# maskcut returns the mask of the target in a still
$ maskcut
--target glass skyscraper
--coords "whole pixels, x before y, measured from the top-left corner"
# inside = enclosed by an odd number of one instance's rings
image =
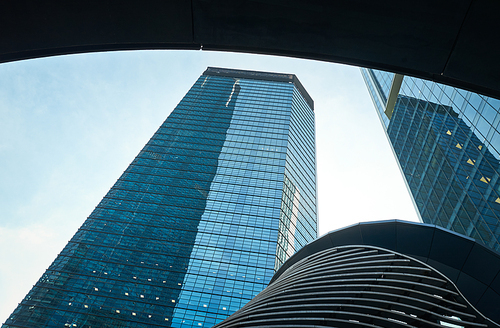
[[[423,222],[435,224],[471,237],[495,250],[500,251],[500,112],[500,100],[495,99],[445,85],[401,75],[368,69],[362,69],[362,73],[378,113],[391,144],[417,209]]]
[[[262,290],[282,263],[304,245],[317,237],[316,199],[315,129],[312,100],[295,75],[212,68],[208,68],[201,76],[103,199],[2,327],[210,327],[240,308]]]

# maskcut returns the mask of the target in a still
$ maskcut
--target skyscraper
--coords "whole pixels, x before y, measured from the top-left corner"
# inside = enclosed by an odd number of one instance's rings
[[[416,207],[423,222],[437,225],[471,237],[500,252],[500,131],[500,100],[495,99],[448,86],[420,79],[368,69],[362,69],[362,73],[378,113],[400,166]]]
[[[238,309],[264,288],[280,265],[298,249],[317,236],[314,117],[312,100],[295,75],[212,68],[208,68],[197,81],[107,194],[2,327],[210,327]]]

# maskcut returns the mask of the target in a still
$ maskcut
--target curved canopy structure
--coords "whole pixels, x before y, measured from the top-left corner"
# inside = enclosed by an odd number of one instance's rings
[[[268,287],[240,310],[221,323],[216,327],[277,327],[298,325],[305,327],[331,326],[340,327],[397,327],[402,326],[433,327],[439,324],[452,324],[456,327],[500,327],[500,255],[469,238],[439,227],[431,225],[392,220],[386,221],[362,223],[331,232],[302,248],[277,271]]]
[[[438,326],[465,327],[500,327],[487,319],[471,306],[449,279],[431,267],[402,254],[373,246],[353,246],[337,246],[317,252],[302,259],[279,276],[277,280],[241,309],[214,328],[253,327],[279,328],[284,327],[335,327],[340,328],[363,327],[380,328],[385,327],[398,328],[409,327],[434,328]]]
[[[500,32],[496,17],[500,9],[500,2],[492,1],[456,0],[405,2],[395,0],[373,1],[362,0],[350,1],[248,0],[244,1],[210,0],[175,1],[171,0],[141,1],[38,1],[19,0],[1,2],[0,10],[0,62],[56,55],[98,51],[148,49],[197,49],[246,52],[290,56],[335,62],[386,70],[433,80],[495,97],[500,99],[500,45],[496,41]]]

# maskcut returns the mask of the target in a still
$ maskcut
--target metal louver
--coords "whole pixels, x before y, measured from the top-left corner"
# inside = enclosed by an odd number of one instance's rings
[[[455,285],[445,276],[430,266],[409,256],[378,247],[362,245],[353,245],[328,248],[303,258],[292,265],[271,283],[267,288],[241,309],[215,327],[394,327],[500,327],[477,311],[462,295]]]

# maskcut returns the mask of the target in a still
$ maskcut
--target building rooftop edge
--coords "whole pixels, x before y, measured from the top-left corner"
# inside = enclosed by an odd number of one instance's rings
[[[261,80],[281,82],[290,82],[294,84],[302,95],[309,106],[314,110],[314,102],[295,74],[279,73],[259,71],[244,70],[236,69],[232,69],[216,67],[207,67],[203,74],[204,75],[221,76],[237,78],[244,78]]]

